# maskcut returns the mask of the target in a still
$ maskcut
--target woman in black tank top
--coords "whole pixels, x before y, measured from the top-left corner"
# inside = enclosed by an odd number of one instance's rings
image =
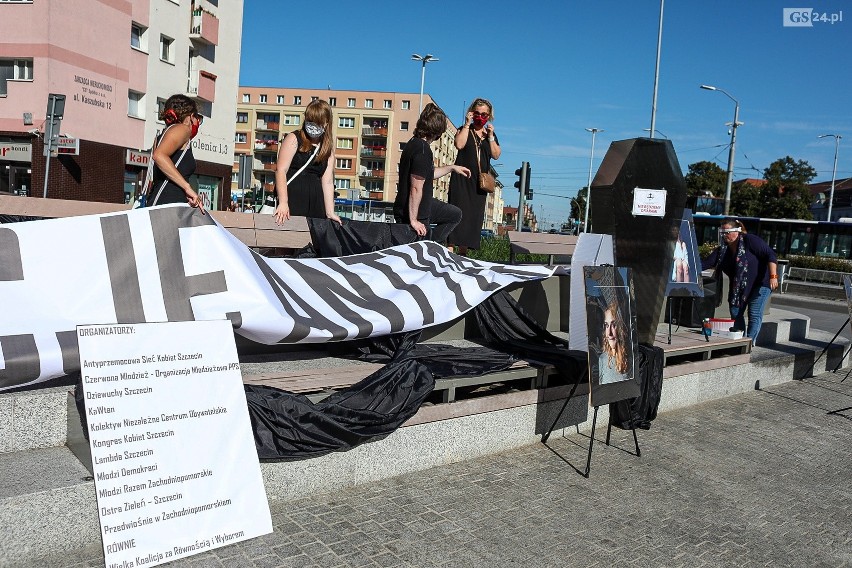
[[[204,212],[200,196],[196,193],[187,180],[195,170],[196,164],[190,145],[191,139],[196,135],[204,117],[199,114],[195,101],[184,95],[174,95],[166,101],[160,117],[167,126],[152,154],[154,164],[153,181],[148,202],[149,206],[171,203],[187,203],[191,206],[200,208]]]

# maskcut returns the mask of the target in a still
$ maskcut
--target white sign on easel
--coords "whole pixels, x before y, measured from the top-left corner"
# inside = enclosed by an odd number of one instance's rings
[[[77,330],[85,405],[106,566],[153,566],[272,532],[271,518],[250,423],[230,320],[79,326]]]
[[[666,209],[666,199],[667,193],[666,189],[660,190],[638,188],[634,188],[633,197],[632,215],[637,216],[647,216],[664,217]]]

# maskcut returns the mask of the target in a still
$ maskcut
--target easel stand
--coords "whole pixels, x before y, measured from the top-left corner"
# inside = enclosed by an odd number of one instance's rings
[[[811,365],[806,372],[801,375],[798,380],[802,380],[811,374],[820,358],[824,355],[834,342],[840,334],[850,322],[850,318],[847,318],[843,325],[838,330],[832,339],[824,348],[818,357],[814,361]],[[840,365],[845,357],[845,353],[843,358],[841,358],[841,362],[837,365],[833,371],[834,373],[838,370]]]
[[[582,474],[585,478],[589,478],[592,453],[594,444],[596,424],[598,414],[599,406],[595,406],[592,421],[589,445],[588,449],[586,467]],[[578,384],[575,383],[566,400],[548,431],[542,436],[542,443],[546,444],[559,419],[563,413],[576,390]],[[631,428],[632,433],[636,450],[636,456],[641,458],[641,453],[635,428]],[[608,424],[606,439],[606,445],[610,446],[610,439],[612,422],[611,415]]]

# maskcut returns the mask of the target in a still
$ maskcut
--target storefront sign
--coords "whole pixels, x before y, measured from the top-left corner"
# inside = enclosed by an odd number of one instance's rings
[[[150,159],[150,152],[143,152],[127,149],[126,150],[125,164],[130,166],[147,167]]]
[[[72,155],[79,155],[79,139],[70,137],[60,136],[57,137],[55,147],[57,154]]]
[[[0,160],[26,162],[31,162],[32,158],[32,144],[28,142],[27,143],[5,142],[0,142]]]
[[[638,187],[634,189],[632,214],[635,216],[648,216],[665,217],[666,201],[667,190],[642,189]]]
[[[106,566],[152,566],[272,532],[271,518],[251,428],[231,321],[225,320],[160,323],[80,326],[77,330],[83,389]]]

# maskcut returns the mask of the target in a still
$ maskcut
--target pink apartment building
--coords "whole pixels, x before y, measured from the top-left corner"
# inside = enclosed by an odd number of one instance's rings
[[[230,199],[230,179],[233,160],[233,130],[237,93],[242,20],[242,1],[190,0],[0,0],[0,192],[42,197],[48,170],[47,197],[119,203],[131,200],[143,181],[153,137],[164,125],[157,120],[158,110],[168,96],[179,92],[194,97],[206,118],[201,131],[192,144],[198,167],[192,181],[215,209]],[[49,94],[65,95],[64,115],[59,129],[67,149],[49,161],[44,155]]]

